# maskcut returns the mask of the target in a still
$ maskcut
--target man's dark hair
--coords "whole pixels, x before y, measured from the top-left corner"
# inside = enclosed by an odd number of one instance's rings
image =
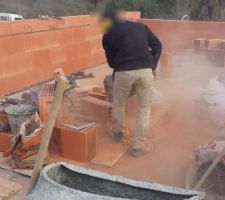
[[[118,11],[114,9],[109,9],[105,10],[102,14],[102,18],[108,18],[112,20],[114,22],[118,22],[119,20]]]

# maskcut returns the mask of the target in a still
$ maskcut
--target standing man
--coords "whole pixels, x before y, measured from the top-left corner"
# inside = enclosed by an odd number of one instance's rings
[[[139,23],[130,21],[126,21],[119,17],[118,13],[114,11],[109,11],[104,13],[101,19],[101,24],[105,31],[103,38],[103,46],[109,66],[114,69],[113,98],[112,123],[113,139],[121,143],[123,140],[123,124],[125,116],[125,111],[128,98],[133,89],[137,96],[139,105],[135,128],[132,135],[131,146],[129,152],[136,157],[141,156],[148,152],[146,145],[147,134],[149,129],[149,121],[152,96],[152,90],[156,68],[162,51],[162,45],[160,41],[148,27]]]

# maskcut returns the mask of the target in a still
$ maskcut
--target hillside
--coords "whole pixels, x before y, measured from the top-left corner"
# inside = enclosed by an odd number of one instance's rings
[[[89,12],[94,9],[94,5],[89,2],[91,1],[87,0],[0,0],[0,12],[15,13],[22,15],[26,18],[35,18],[39,15],[60,16],[71,15],[84,14]]]

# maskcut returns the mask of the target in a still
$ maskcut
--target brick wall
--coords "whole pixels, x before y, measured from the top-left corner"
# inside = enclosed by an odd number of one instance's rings
[[[146,19],[142,19],[138,21],[147,25],[159,36],[163,43],[164,49],[165,51],[169,51],[173,53],[193,48],[194,40],[197,38],[205,38],[212,39],[221,38],[225,38],[225,23],[217,22],[202,22],[184,21],[186,22],[171,20],[156,20]]]
[[[81,16],[73,16],[60,19],[48,19],[50,20],[37,19],[0,23],[0,96],[8,94],[50,78],[52,77],[53,71],[55,68],[62,67],[66,73],[74,72],[100,64],[105,62],[105,55],[101,45],[102,35],[101,31],[97,24],[97,16],[83,15]],[[127,12],[126,16],[129,19],[140,19],[140,12]]]

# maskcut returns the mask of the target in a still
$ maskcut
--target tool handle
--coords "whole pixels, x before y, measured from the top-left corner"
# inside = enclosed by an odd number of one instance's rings
[[[223,157],[225,153],[225,146],[222,150],[217,156],[214,160],[213,162],[208,169],[204,174],[199,181],[195,186],[194,189],[199,190],[204,183],[216,167]]]
[[[58,81],[57,87],[55,92],[53,102],[50,109],[47,122],[44,129],[44,133],[41,142],[37,157],[30,182],[28,190],[28,194],[30,194],[32,191],[37,182],[40,172],[42,169],[46,154],[47,154],[48,147],[52,133],[55,123],[59,110],[61,106],[63,97],[64,91],[68,85],[68,82],[66,78],[65,77],[61,77]]]

